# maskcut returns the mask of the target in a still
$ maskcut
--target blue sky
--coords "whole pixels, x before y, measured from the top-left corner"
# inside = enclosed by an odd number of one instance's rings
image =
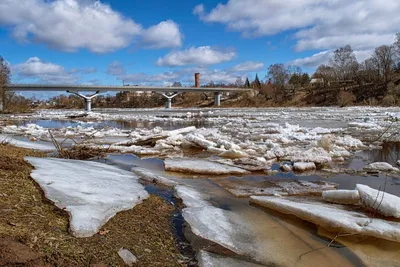
[[[327,63],[333,49],[348,44],[352,45],[357,57],[361,61],[367,58],[376,46],[392,43],[400,24],[400,0],[387,0],[383,6],[380,0],[354,0],[350,2],[343,0],[289,0],[285,1],[271,0],[180,0],[174,1],[146,0],[127,1],[117,0],[100,1],[84,0],[0,0],[0,54],[10,63],[13,83],[68,83],[91,84],[121,84],[122,80],[131,84],[169,85],[175,81],[192,84],[194,71],[202,73],[202,84],[211,81],[229,83],[247,77],[253,79],[256,72],[264,80],[269,65],[275,63],[296,64],[311,73],[320,63]]]

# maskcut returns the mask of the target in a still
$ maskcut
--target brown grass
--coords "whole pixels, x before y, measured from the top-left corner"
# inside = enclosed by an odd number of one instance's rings
[[[120,266],[122,263],[116,252],[122,247],[129,249],[138,259],[138,266],[179,266],[178,261],[180,255],[176,248],[174,238],[169,220],[174,207],[164,202],[161,198],[153,196],[131,210],[119,213],[104,226],[101,233],[89,238],[75,238],[68,233],[68,219],[65,213],[59,210],[51,203],[44,198],[41,190],[30,177],[32,167],[23,160],[24,156],[44,157],[42,153],[2,144],[0,150],[0,237],[8,237],[19,240],[44,256],[47,262],[55,266],[87,266],[91,264],[100,262],[112,266]]]

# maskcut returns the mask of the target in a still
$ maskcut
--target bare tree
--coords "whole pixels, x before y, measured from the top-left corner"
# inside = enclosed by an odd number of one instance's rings
[[[313,78],[319,79],[323,79],[324,81],[325,82],[329,82],[334,80],[335,76],[335,70],[330,66],[322,64],[318,67],[313,76]]]
[[[355,55],[350,45],[346,45],[346,46],[339,48],[334,51],[334,55],[333,58],[331,58],[329,62],[335,71],[335,75],[337,79],[337,80],[341,81],[354,78],[354,75],[357,71],[358,67],[358,63],[356,59]]]
[[[7,100],[6,102],[7,96],[5,86],[10,80],[10,70],[8,65],[6,61],[0,56],[0,90],[2,101],[2,110],[3,112],[6,110]]]
[[[384,45],[375,49],[375,51],[372,57],[373,60],[380,76],[383,80],[384,82],[388,82],[393,71],[395,66],[394,67],[395,55],[395,50],[394,46],[390,46]]]
[[[283,86],[288,81],[289,77],[289,73],[287,68],[285,68],[284,64],[280,63],[278,64],[274,64],[269,66],[268,71],[268,78],[271,79],[272,83],[275,85],[279,86]]]

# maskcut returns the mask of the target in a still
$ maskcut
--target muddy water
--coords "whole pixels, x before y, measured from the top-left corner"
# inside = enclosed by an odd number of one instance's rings
[[[255,242],[258,248],[257,254],[262,263],[268,265],[295,266],[362,266],[366,263],[372,266],[379,266],[386,265],[393,266],[400,265],[400,244],[371,238],[362,241],[344,237],[339,239],[340,243],[345,245],[344,247],[339,244],[326,248],[331,239],[332,234],[327,233],[311,224],[298,219],[292,216],[283,215],[273,211],[251,206],[246,198],[238,199],[215,183],[212,177],[184,178],[186,175],[177,175],[164,172],[162,160],[158,159],[146,159],[142,160],[132,155],[110,155],[106,161],[110,164],[115,164],[126,169],[136,166],[147,168],[192,187],[203,193],[214,206],[239,214],[247,223],[256,237]],[[386,180],[386,191],[400,196],[400,185],[395,178],[377,177],[367,177],[343,175],[336,175],[328,180],[338,183],[340,188],[353,189],[356,183],[361,183],[376,187]],[[327,179],[315,175],[307,176],[299,176],[283,174],[272,176],[247,176],[240,178],[251,182],[257,182],[267,179],[297,179],[311,181]]]

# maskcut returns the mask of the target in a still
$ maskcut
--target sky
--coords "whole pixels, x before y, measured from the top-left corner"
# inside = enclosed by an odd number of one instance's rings
[[[194,82],[194,72],[200,72],[202,84],[209,82],[233,83],[239,78],[243,80],[248,76],[251,81],[257,73],[261,80],[265,80],[269,65],[276,63],[299,65],[304,71],[312,73],[319,64],[327,63],[335,48],[351,44],[357,58],[361,62],[371,55],[375,47],[395,42],[395,32],[400,32],[400,0],[246,0],[177,0],[173,1],[157,0],[100,0],[0,0],[0,54],[10,65],[13,83],[94,84],[117,85],[125,84],[170,85],[176,81],[191,86]]]

